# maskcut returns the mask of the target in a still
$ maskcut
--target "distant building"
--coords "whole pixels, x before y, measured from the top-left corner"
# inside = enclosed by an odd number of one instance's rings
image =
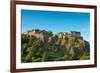
[[[81,33],[80,32],[72,31],[69,33],[73,36],[77,37],[81,37]]]
[[[28,31],[21,34],[24,34],[28,36],[36,36],[38,38],[43,39],[41,40],[45,39],[46,40],[50,37],[56,37],[52,35],[55,35],[53,34],[51,33],[53,32],[43,30],[35,29],[30,30],[32,31]],[[65,37],[70,38],[75,37],[81,39],[83,39],[83,37],[82,37],[80,32],[74,31],[69,32],[71,33],[65,32],[60,32],[57,34],[56,35],[60,40],[67,38]]]

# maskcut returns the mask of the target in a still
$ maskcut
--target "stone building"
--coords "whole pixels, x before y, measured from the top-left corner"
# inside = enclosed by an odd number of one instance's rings
[[[81,36],[81,33],[80,32],[72,31],[70,33],[72,36],[79,37]]]

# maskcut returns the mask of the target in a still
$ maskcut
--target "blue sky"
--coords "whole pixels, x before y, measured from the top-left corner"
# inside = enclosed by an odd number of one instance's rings
[[[83,36],[85,40],[89,41],[90,39],[89,40],[90,36],[90,13],[74,12],[68,12],[52,11],[47,11],[31,10],[21,10],[21,20],[22,28],[22,32],[26,32],[28,30],[34,29],[47,30],[47,31],[51,30],[54,34],[60,32],[65,32],[76,31],[80,31],[82,36]]]

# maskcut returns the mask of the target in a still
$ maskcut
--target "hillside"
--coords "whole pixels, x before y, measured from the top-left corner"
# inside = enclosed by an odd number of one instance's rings
[[[88,41],[84,40],[84,39],[81,35],[81,33],[76,31],[72,31],[68,33],[69,32],[60,32],[56,34],[54,34],[50,31],[41,30],[37,29],[35,29],[22,33],[21,38],[22,42],[20,43],[22,44],[21,49],[21,61],[24,62],[37,62],[52,61],[61,61],[76,60],[86,60],[90,58],[90,54],[88,53],[90,53],[89,49],[90,51],[90,46]]]

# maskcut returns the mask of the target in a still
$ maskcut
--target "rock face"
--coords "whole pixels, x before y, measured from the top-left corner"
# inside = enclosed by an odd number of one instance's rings
[[[59,50],[62,54],[63,55],[67,53],[71,55],[74,59],[76,59],[81,58],[79,57],[85,54],[85,53],[89,53],[90,49],[89,41],[88,43],[87,41],[82,38],[84,37],[82,37],[80,32],[72,31],[70,33],[64,32],[66,33],[62,32],[58,33],[54,35],[51,31],[49,31],[41,30],[41,31],[37,29],[34,29],[36,30],[32,30],[27,32],[21,33],[24,35],[31,36],[35,36],[37,38],[41,39],[45,44],[45,46],[47,46],[52,43],[55,43],[58,47]]]

